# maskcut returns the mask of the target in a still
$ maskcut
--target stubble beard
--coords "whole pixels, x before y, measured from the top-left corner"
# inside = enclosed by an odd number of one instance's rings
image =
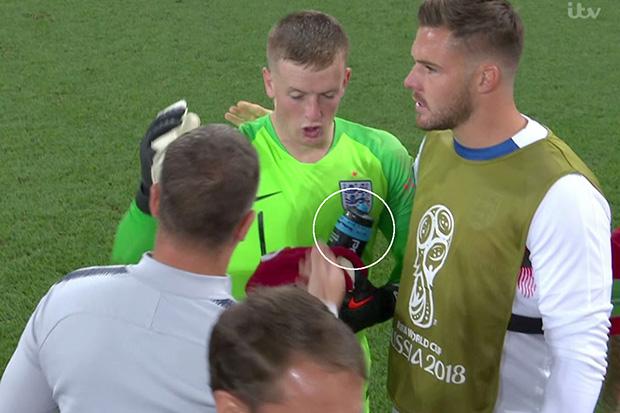
[[[418,117],[416,124],[419,128],[426,131],[437,130],[445,130],[454,129],[468,120],[473,112],[473,106],[471,94],[466,84],[454,98],[453,103],[436,110],[435,113],[430,112],[430,118],[422,123]]]

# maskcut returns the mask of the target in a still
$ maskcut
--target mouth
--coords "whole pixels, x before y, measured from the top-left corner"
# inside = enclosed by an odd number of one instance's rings
[[[420,111],[428,109],[427,104],[425,100],[419,96],[415,96],[414,94],[413,98],[415,102],[415,105],[416,111],[420,112]]]
[[[321,127],[319,126],[311,126],[307,127],[303,127],[302,129],[304,137],[312,139],[314,139],[318,138],[321,134]]]

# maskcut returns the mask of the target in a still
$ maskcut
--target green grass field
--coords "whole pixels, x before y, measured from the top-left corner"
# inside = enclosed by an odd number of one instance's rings
[[[423,135],[414,125],[412,100],[401,84],[411,65],[410,46],[416,26],[415,15],[419,1],[389,0],[316,1],[278,0],[249,2],[214,0],[107,1],[71,0],[48,2],[33,0],[3,0],[0,6],[0,248],[0,369],[4,370],[29,315],[48,288],[66,272],[82,266],[107,263],[116,225],[134,195],[138,174],[138,142],[155,112],[184,96],[205,122],[222,121],[225,110],[240,98],[270,105],[263,91],[260,69],[265,64],[264,45],[267,32],[277,19],[293,9],[316,8],[339,17],[351,39],[350,65],[354,75],[338,115],[395,133],[413,154]],[[620,206],[619,75],[620,5],[615,0],[583,0],[581,6],[601,9],[596,19],[570,19],[567,1],[514,0],[526,24],[526,47],[517,84],[517,101],[521,110],[545,123],[576,150],[597,174],[614,211]],[[371,388],[374,412],[390,411],[385,390],[387,342],[389,331],[387,323],[371,331],[374,361]],[[614,224],[620,225],[619,214],[614,215]],[[385,265],[374,276],[381,278]]]

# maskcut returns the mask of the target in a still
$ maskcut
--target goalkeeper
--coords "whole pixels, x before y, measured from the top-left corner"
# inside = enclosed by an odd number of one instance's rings
[[[258,193],[254,206],[257,216],[244,241],[240,243],[233,255],[228,269],[233,281],[233,296],[243,298],[245,285],[265,254],[287,247],[311,246],[313,242],[313,216],[323,201],[336,191],[348,189],[324,204],[316,219],[316,237],[325,241],[345,208],[361,203],[365,204],[374,223],[371,237],[364,251],[363,260],[367,264],[373,261],[374,244],[378,228],[390,239],[394,230],[395,236],[392,252],[395,262],[390,281],[398,281],[407,235],[413,195],[411,157],[396,137],[384,131],[371,128],[336,117],[336,113],[349,81],[352,70],[347,67],[348,39],[341,26],[334,18],[321,12],[305,11],[290,14],[277,23],[269,34],[267,49],[268,67],[262,70],[266,93],[274,102],[274,112],[240,126],[240,130],[252,143],[258,153],[260,161],[260,180]],[[136,198],[118,226],[112,258],[116,263],[130,263],[138,261],[143,253],[152,248],[156,225],[148,210],[149,189],[151,182],[151,162],[155,155],[155,167],[166,141],[193,126],[185,104],[181,103],[160,114],[148,130],[141,147],[142,179]],[[383,203],[368,192],[370,191],[384,199],[394,216],[395,226]],[[368,317],[367,326],[392,316],[383,314],[374,319]],[[360,304],[355,310],[367,317]],[[362,344],[367,350],[367,341],[362,337]]]

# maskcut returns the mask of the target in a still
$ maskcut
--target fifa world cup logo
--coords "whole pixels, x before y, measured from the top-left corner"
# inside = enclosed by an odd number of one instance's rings
[[[419,223],[417,231],[417,253],[414,265],[413,284],[409,305],[410,318],[414,324],[422,328],[427,328],[432,325],[434,317],[434,307],[432,291],[434,278],[442,267],[448,254],[454,230],[454,218],[449,209],[442,205],[434,205],[425,212]]]

